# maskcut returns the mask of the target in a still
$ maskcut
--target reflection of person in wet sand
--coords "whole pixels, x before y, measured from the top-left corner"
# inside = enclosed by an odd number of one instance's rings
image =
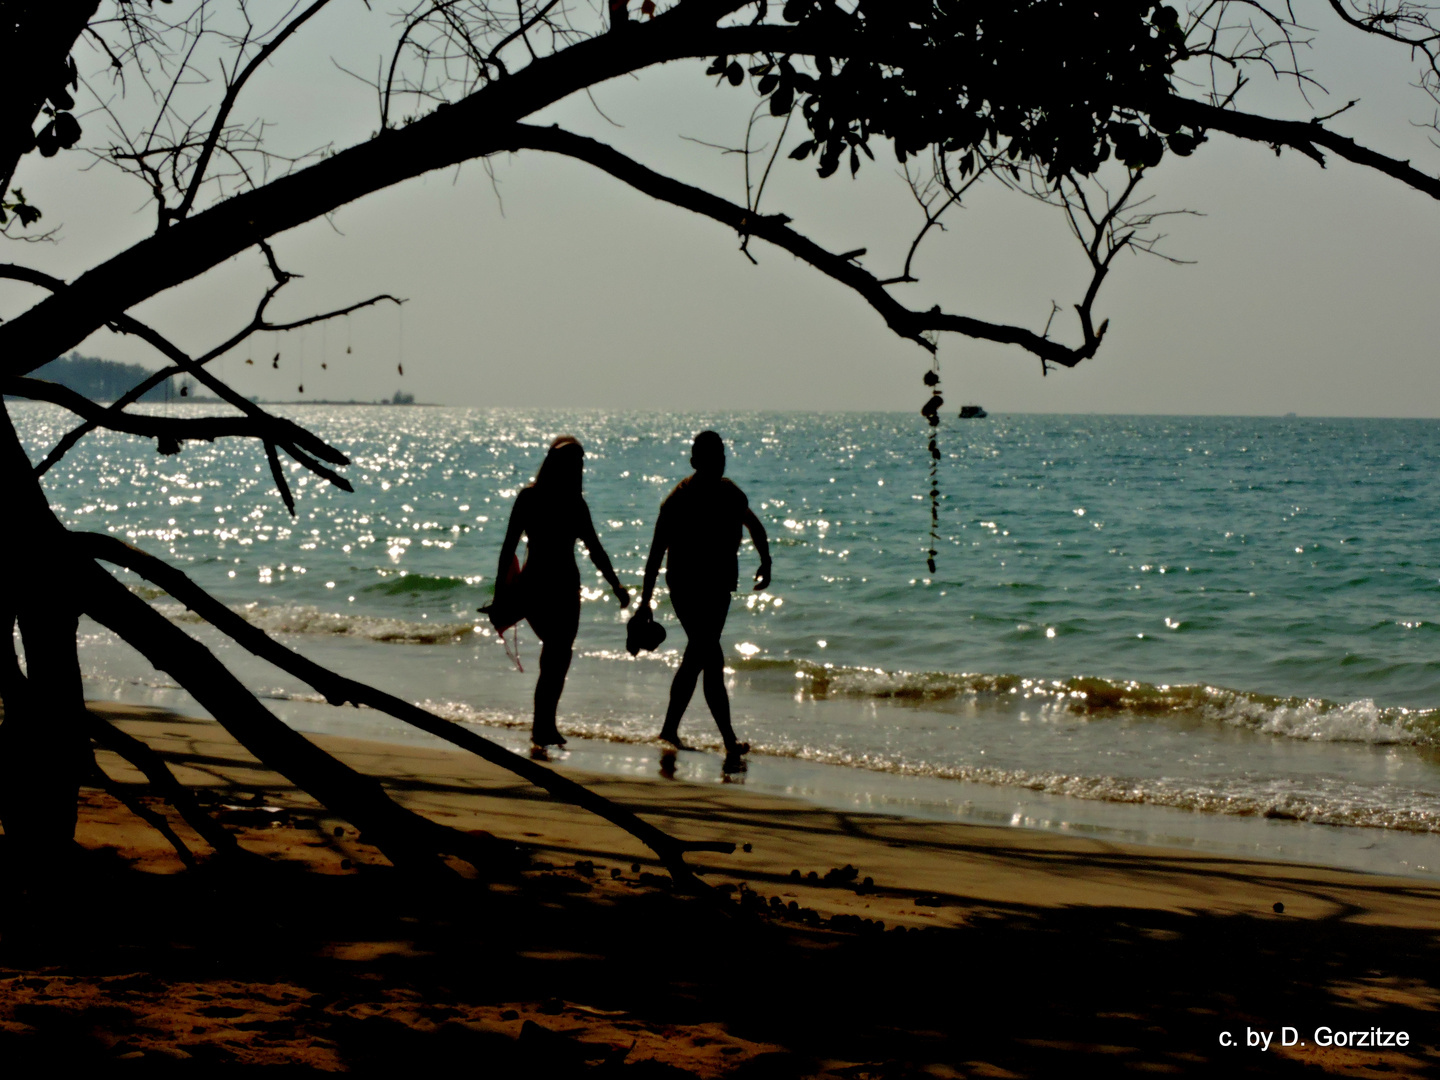
[[[748,528],[761,560],[755,578],[757,592],[769,586],[772,564],[765,529],[750,508],[744,492],[723,476],[726,462],[723,440],[714,431],[703,431],[694,440],[690,462],[696,473],[681,481],[661,505],[644,576],[641,610],[648,612],[662,558],[666,560],[666,577],[671,603],[688,639],[683,658],[672,684],[668,709],[660,737],[678,747],[680,721],[703,672],[703,694],[722,736],[728,755],[737,757],[749,751],[749,745],[738,741],[731,726],[729,703],[724,683],[724,658],[720,638],[738,580],[738,553],[742,526]]]
[[[563,436],[554,441],[533,482],[520,491],[513,506],[499,561],[498,583],[508,580],[521,533],[527,537],[527,558],[518,578],[497,592],[497,601],[504,599],[503,592],[518,590],[518,614],[526,618],[543,644],[534,696],[533,743],[539,747],[566,743],[556,724],[556,711],[571,660],[580,614],[580,576],[575,557],[575,540],[582,541],[623,608],[629,605],[630,597],[617,576],[597,536],[587,504],[582,495],[583,449],[575,437]]]

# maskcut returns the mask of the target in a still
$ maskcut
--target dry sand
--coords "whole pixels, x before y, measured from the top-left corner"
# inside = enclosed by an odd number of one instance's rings
[[[85,792],[76,878],[39,906],[8,897],[0,959],[0,1063],[192,1073],[256,1066],[378,1073],[459,1068],[484,1076],[577,1075],[600,1070],[630,1075],[908,1077],[1068,1075],[1082,1068],[1203,1075],[1300,1071],[1374,1077],[1440,1073],[1439,884],[1310,866],[1268,863],[1031,832],[841,812],[728,787],[572,774],[678,837],[735,841],[736,854],[692,857],[725,901],[677,896],[645,848],[626,834],[464,753],[316,736],[329,751],[384,782],[399,800],[456,829],[482,829],[532,849],[532,868],[508,880],[423,886],[398,873],[352,829],[256,763],[215,724],[151,710],[106,705],[104,714],[163,753],[183,783],[200,789],[262,865],[224,867],[174,813],[148,797],[202,861],[190,872],[158,834],[100,789]],[[1318,1029],[1406,1031],[1407,1047],[1319,1048],[1313,1035]],[[103,753],[108,775],[143,794],[138,773]],[[1246,1046],[1249,1031],[1275,1033],[1269,1049]],[[1281,1027],[1295,1028],[1300,1044],[1281,1048]]]

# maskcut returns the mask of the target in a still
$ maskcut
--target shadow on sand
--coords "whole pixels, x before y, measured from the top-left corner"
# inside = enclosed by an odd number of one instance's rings
[[[933,893],[917,901],[963,917],[958,928],[883,929],[850,916],[825,921],[776,904],[784,882],[756,874],[734,899],[682,897],[619,851],[546,852],[520,877],[500,882],[419,883],[381,865],[324,875],[295,862],[160,874],[102,848],[79,852],[72,879],[39,904],[7,895],[0,965],[0,1057],[17,1076],[64,1067],[198,1075],[268,1065],[268,1074],[336,1069],[365,1074],[567,1075],[793,1077],[1045,1076],[1073,1074],[1087,1063],[1108,1075],[1139,1071],[1198,1076],[1315,1072],[1315,1066],[1347,1076],[1427,1075],[1434,1068],[1437,950],[1434,932],[1359,924],[1351,907],[1324,919],[1192,914],[1112,906],[1040,907]],[[1286,1024],[1308,1044],[1315,1028],[1407,1030],[1413,1042],[1404,1050],[1247,1049],[1246,1029],[1278,1033]],[[292,814],[265,833],[293,833],[317,851],[330,844],[325,824]],[[999,856],[1022,862],[1058,856],[1017,847]],[[1216,875],[1244,874],[1247,863],[1209,859]],[[1240,1046],[1219,1045],[1228,1030]]]

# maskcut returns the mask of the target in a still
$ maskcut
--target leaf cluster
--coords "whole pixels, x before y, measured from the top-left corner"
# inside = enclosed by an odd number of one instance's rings
[[[37,149],[47,158],[75,145],[81,137],[81,127],[73,112],[76,104],[72,91],[79,86],[75,60],[69,56],[70,47],[84,23],[84,5],[51,5],[0,0],[0,96],[4,102],[4,114],[0,118],[0,226],[8,225],[10,213],[25,227],[39,219],[39,211],[22,196],[7,201],[5,197],[19,159]],[[38,134],[33,127],[38,116],[46,119]]]
[[[23,227],[27,227],[39,220],[42,216],[40,209],[27,201],[22,189],[16,187],[10,194],[10,199],[0,199],[0,226],[7,224],[11,214]]]
[[[847,158],[851,175],[859,171],[862,154],[873,159],[872,138],[890,139],[899,162],[933,149],[956,156],[962,176],[976,168],[976,155],[1001,153],[1010,160],[1038,164],[1052,183],[1066,174],[1092,175],[1111,156],[1134,169],[1155,166],[1167,148],[1185,156],[1203,139],[1203,133],[1169,122],[1155,111],[1171,92],[1175,65],[1189,56],[1177,9],[1147,0],[1109,0],[1102,4],[1072,0],[1034,0],[1005,4],[981,4],[960,0],[788,0],[781,13],[797,30],[814,65],[798,66],[792,56],[769,57],[749,70],[774,115],[785,115],[798,102],[811,136],[792,151],[793,159],[817,158],[820,177],[832,176]],[[722,56],[709,69],[736,86],[745,76],[738,62]]]
[[[75,101],[70,91],[78,87],[78,73],[73,57],[66,57],[62,64],[42,73],[41,88],[46,103],[42,110],[50,119],[34,137],[33,146],[45,157],[53,157],[62,149],[68,149],[77,143],[81,134],[81,127],[71,111],[75,106]],[[28,152],[29,147],[22,147],[21,153]]]

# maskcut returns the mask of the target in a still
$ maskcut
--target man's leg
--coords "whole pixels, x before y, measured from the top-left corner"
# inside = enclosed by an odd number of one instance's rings
[[[680,665],[672,682],[666,716],[659,738],[676,745],[680,746],[679,725],[693,694],[704,663],[698,659],[697,641],[692,637],[687,643]]]
[[[703,693],[721,734],[727,751],[744,753],[747,748],[736,739],[731,723],[729,703],[724,681],[724,655],[720,639],[729,610],[730,596],[729,591],[713,590],[697,596],[682,592],[678,604],[672,587],[671,600],[688,638],[686,649],[672,685],[670,703],[661,737],[678,745],[678,725],[694,691],[697,680],[703,672]]]
[[[724,681],[724,654],[717,637],[704,661],[703,690],[705,699],[720,732],[727,752],[746,752],[748,745],[742,749],[733,731],[728,696]]]
[[[692,589],[676,588],[673,581],[670,585],[670,602],[687,636],[687,643],[678,669],[672,681],[667,712],[659,738],[680,747],[679,726],[705,665],[709,631],[702,616],[704,609],[702,596],[697,596]],[[718,631],[715,642],[718,647]]]

